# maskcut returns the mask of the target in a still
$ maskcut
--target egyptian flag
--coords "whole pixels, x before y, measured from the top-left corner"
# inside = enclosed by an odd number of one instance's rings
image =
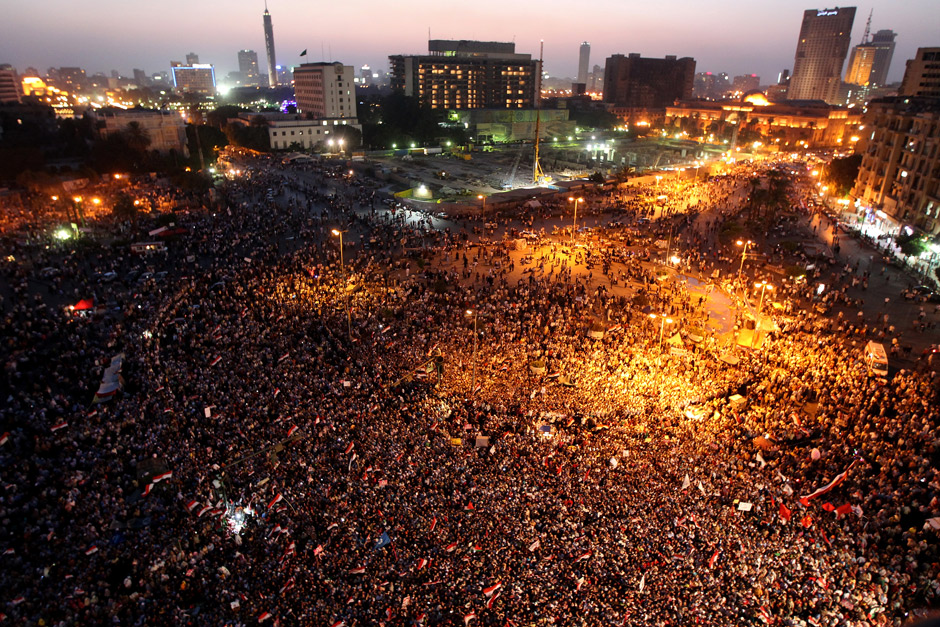
[[[318,556],[323,553],[323,549],[322,545],[318,545],[314,550],[313,552],[314,556]]]
[[[1,437],[0,435],[0,446],[5,445],[9,440],[10,436],[9,432],[5,432]]]
[[[292,436],[299,428],[298,426],[294,425],[288,430],[287,436],[288,438]]]
[[[433,532],[435,528],[437,523],[437,519],[436,516],[434,516],[430,527],[430,531]]]
[[[337,620],[339,621],[334,622],[332,626],[330,627],[345,627],[346,623],[342,620]]]
[[[464,625],[468,625],[470,621],[477,618],[477,616],[475,613],[471,612],[463,617]]]
[[[188,512],[192,513],[193,510],[197,507],[199,503],[195,500],[190,500],[185,506]]]
[[[466,510],[464,511],[473,511],[474,509],[474,507],[471,500],[468,504],[464,509]]]
[[[211,505],[207,505],[207,506],[202,507],[197,514],[197,517],[200,518],[205,514],[211,511],[212,509]]]
[[[716,549],[712,556],[710,558],[708,563],[710,569],[713,569],[715,564],[716,563],[719,556],[720,550]]]
[[[428,560],[423,558],[420,558],[417,565],[417,570],[419,571],[426,567],[428,564]]]
[[[85,550],[85,555],[88,556],[92,555],[98,552],[98,548],[93,545],[91,546]]]
[[[3,555],[14,555],[15,553],[15,549],[11,548],[7,548],[4,552]]]
[[[457,547],[457,543],[450,543],[452,544],[447,545],[444,550],[449,553],[453,552]]]
[[[277,496],[268,503],[267,508],[269,510],[277,504],[283,501],[283,497],[281,493],[278,493]]]
[[[222,359],[222,355],[220,355],[216,357],[210,362],[210,367],[217,365]]]
[[[287,359],[289,358],[289,353],[290,352],[286,353],[278,359],[278,363],[282,362]]]
[[[483,592],[486,597],[490,597],[498,590],[502,587],[501,582],[498,582],[493,585],[484,589]]]
[[[586,578],[582,576],[582,577],[575,580],[576,582],[576,591],[580,591],[586,580]]]
[[[52,426],[51,429],[52,432],[55,432],[68,426],[68,424],[66,421],[62,421]]]
[[[495,601],[500,597],[501,593],[502,592],[499,592],[495,594],[487,601],[486,605],[487,609],[491,609]]]
[[[280,589],[279,594],[283,595],[287,591],[291,589],[295,586],[295,580],[292,576]]]
[[[148,496],[152,489],[154,484],[153,483],[149,483],[144,489],[142,493],[142,496]]]
[[[158,483],[164,480],[172,478],[173,474],[171,470],[152,477],[152,482],[154,484]]]
[[[349,574],[359,575],[364,574],[365,574],[366,570],[364,567],[359,567],[357,568],[351,569],[349,570]]]
[[[589,559],[593,554],[593,551],[589,550],[579,556],[575,561],[576,563],[585,560]]]
[[[350,442],[344,451],[344,454],[349,454],[352,450],[354,446],[354,442]]]
[[[258,622],[261,623],[268,619],[272,617],[272,614],[269,612],[264,612],[258,616]]]
[[[478,393],[481,389],[481,383],[477,383],[475,387],[473,388],[473,392],[474,394]]]
[[[852,505],[847,503],[839,507],[834,510],[837,516],[842,516],[847,515],[853,511]]]
[[[837,487],[844,482],[849,471],[857,463],[857,459],[850,464],[848,468],[838,475],[828,484],[807,495],[800,498],[801,502],[807,502],[812,499],[828,492]]]
[[[785,523],[788,523],[792,515],[792,511],[788,508],[787,508],[783,502],[781,502],[779,508],[779,516],[783,519]]]

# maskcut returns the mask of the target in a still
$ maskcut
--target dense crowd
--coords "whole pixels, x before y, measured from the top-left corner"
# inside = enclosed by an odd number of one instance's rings
[[[751,302],[736,296],[738,255],[714,246],[721,223],[740,209],[734,177],[713,183],[713,195],[696,188],[696,215],[599,231],[585,248],[571,248],[566,237],[544,236],[524,274],[505,248],[431,228],[431,221],[376,210],[374,191],[318,165],[287,172],[257,161],[247,176],[227,184],[220,206],[189,216],[190,233],[173,254],[179,276],[148,290],[130,287],[122,317],[97,321],[66,317],[29,288],[30,270],[11,260],[2,269],[13,294],[5,308],[0,503],[4,619],[12,624],[226,625],[266,623],[325,625],[900,625],[911,612],[939,604],[940,557],[934,520],[940,516],[937,378],[925,360],[883,382],[871,378],[856,353],[877,329],[855,320],[780,312],[760,351],[732,351],[704,299],[675,270],[662,274],[647,252],[669,233],[682,249],[682,271],[701,278],[720,268],[732,316],[742,325]],[[88,405],[103,369],[123,353],[123,393],[109,402]],[[792,283],[777,298],[805,312],[812,286]],[[834,269],[833,292],[845,295],[857,269]],[[341,261],[334,227],[361,249]],[[84,264],[107,268],[115,260],[88,251]],[[672,317],[669,330],[649,313]],[[623,213],[642,218],[639,206]]]

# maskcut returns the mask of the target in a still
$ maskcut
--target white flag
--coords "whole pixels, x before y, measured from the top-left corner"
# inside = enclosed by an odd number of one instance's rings
[[[762,469],[767,465],[766,462],[762,456],[760,451],[758,451],[757,454],[756,458],[757,460],[760,464],[760,468]]]
[[[681,488],[683,490],[685,490],[689,488],[691,484],[688,474],[686,474]]]
[[[645,572],[641,578],[641,580],[639,586],[639,592],[642,593],[644,589],[645,585]]]
[[[700,480],[697,482],[697,486],[703,496],[707,496],[706,490],[703,486],[702,482]]]

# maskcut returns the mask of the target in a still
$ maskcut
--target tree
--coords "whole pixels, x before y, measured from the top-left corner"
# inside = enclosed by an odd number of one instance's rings
[[[135,234],[137,230],[139,208],[126,192],[121,192],[116,198],[112,207],[112,214],[117,218],[125,221],[130,220],[133,225],[133,230]]]
[[[861,154],[854,154],[847,157],[834,159],[826,166],[823,177],[827,184],[834,189],[834,193],[839,196],[843,196],[849,193],[854,185],[860,169],[862,158]]]
[[[125,140],[128,146],[134,151],[142,155],[146,155],[148,149],[151,144],[151,139],[148,131],[142,127],[140,123],[136,121],[131,121],[126,127],[124,131]]]

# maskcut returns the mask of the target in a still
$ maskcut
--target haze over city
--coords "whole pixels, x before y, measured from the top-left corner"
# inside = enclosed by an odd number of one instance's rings
[[[284,0],[273,0],[267,5],[273,17],[279,65],[291,65],[302,61],[337,60],[356,66],[367,64],[380,71],[388,67],[387,55],[425,52],[429,31],[432,38],[514,41],[518,51],[538,55],[540,39],[545,41],[545,70],[552,76],[576,76],[579,43],[591,42],[591,65],[601,65],[610,54],[637,52],[653,57],[672,55],[694,57],[698,71],[759,74],[764,84],[775,82],[779,71],[792,65],[803,9],[818,7],[782,0],[759,2],[720,0],[706,4],[685,0],[643,4],[604,0],[584,5],[556,2],[533,3],[486,0],[470,3],[442,3],[425,0],[391,3],[357,0],[345,3],[308,3]],[[0,61],[22,69],[31,66],[43,71],[50,66],[83,66],[89,74],[116,69],[128,76],[134,66],[152,72],[169,69],[170,62],[194,50],[204,63],[213,63],[221,73],[237,69],[236,51],[243,48],[264,51],[261,23],[264,2],[227,2],[220,1],[139,3],[102,0],[92,6],[59,0],[16,4],[5,18],[4,38],[0,46]],[[906,0],[900,3],[883,0],[859,3],[851,40],[852,45],[859,43],[869,14],[873,10],[872,31],[888,28],[898,33],[896,52],[888,79],[896,82],[903,76],[904,60],[913,57],[917,47],[938,44],[935,0]]]

